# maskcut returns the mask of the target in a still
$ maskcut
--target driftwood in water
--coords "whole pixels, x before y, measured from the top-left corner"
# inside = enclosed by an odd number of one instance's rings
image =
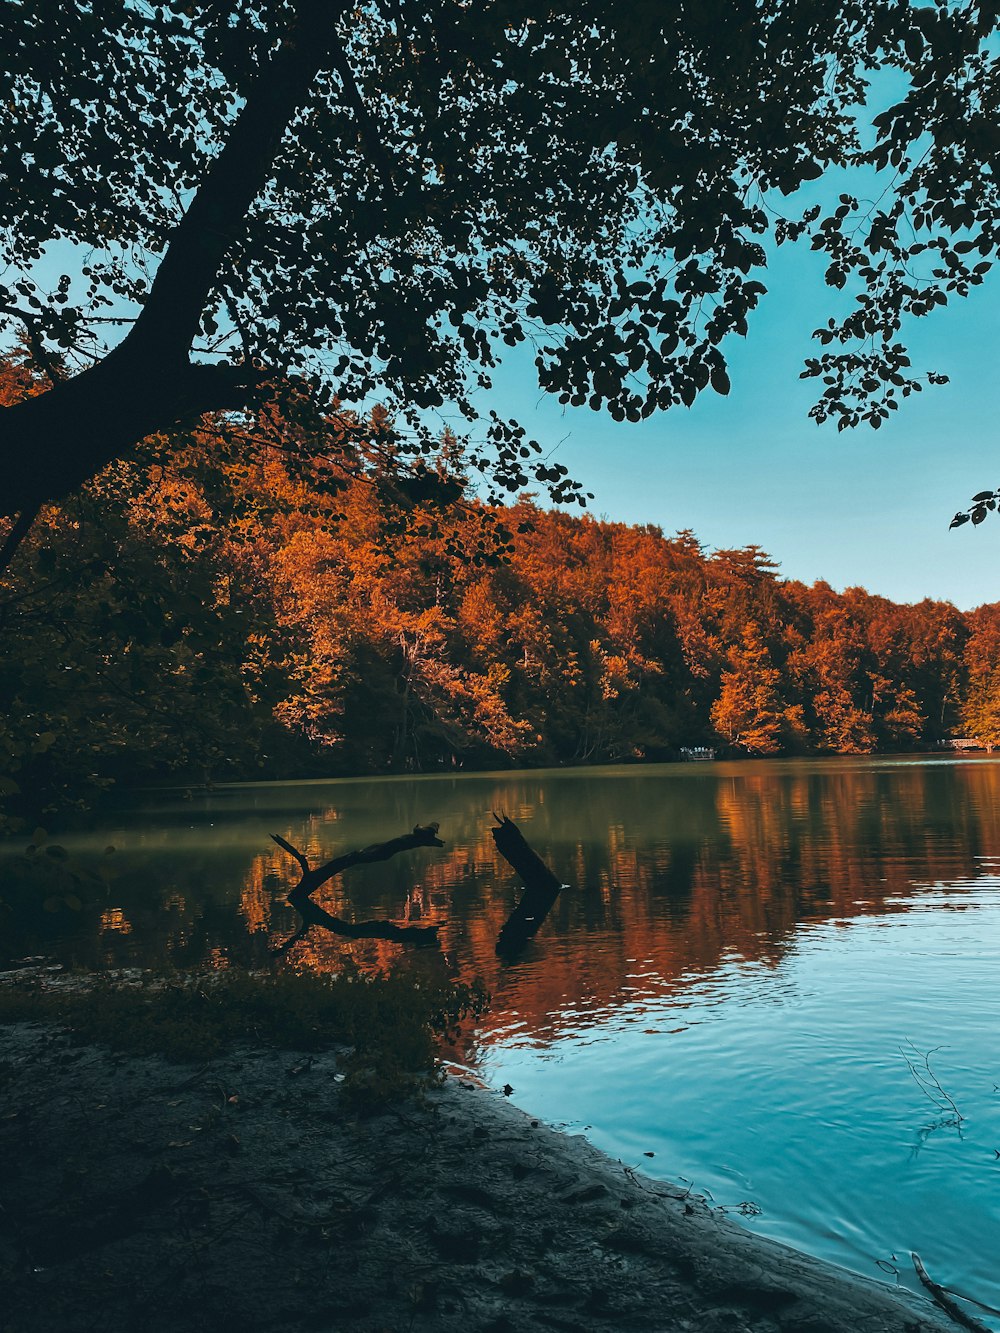
[[[964,1310],[946,1289],[932,1279],[917,1253],[911,1251],[911,1256],[917,1276],[931,1294],[936,1303],[956,1321],[974,1333],[990,1333],[989,1327]],[[974,1305],[980,1303],[973,1301]]]
[[[411,833],[341,855],[316,868],[311,868],[305,855],[280,835],[272,834],[272,839],[298,862],[302,872],[300,880],[288,895],[288,901],[302,917],[301,927],[275,953],[283,954],[315,925],[341,936],[354,939],[373,938],[428,945],[437,944],[437,927],[398,926],[388,920],[375,920],[353,923],[334,917],[313,901],[311,895],[331,878],[356,865],[387,860],[401,852],[424,846],[444,847],[444,842],[437,837],[439,825],[435,823],[426,826],[416,825]]]
[[[495,951],[502,956],[514,954],[526,945],[543,923],[562,888],[562,884],[529,845],[515,824],[506,815],[502,816],[493,813],[498,825],[491,830],[498,851],[524,881],[525,891],[499,933]]]

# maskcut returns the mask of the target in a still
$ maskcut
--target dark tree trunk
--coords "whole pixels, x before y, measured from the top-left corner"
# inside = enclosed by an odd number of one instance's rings
[[[507,817],[494,815],[498,825],[491,830],[498,850],[524,881],[525,891],[499,933],[495,951],[503,957],[510,957],[522,949],[540,928],[554,904],[563,885],[529,845],[515,824]]]
[[[0,514],[24,516],[44,503],[61,500],[115,458],[124,457],[147,435],[196,419],[206,412],[248,406],[263,377],[259,370],[244,366],[191,363],[190,353],[204,311],[219,278],[225,256],[243,233],[247,212],[270,178],[274,157],[287,126],[319,71],[334,62],[332,32],[346,5],[318,0],[300,0],[295,22],[252,88],[223,148],[211,164],[186,213],[170,237],[145,304],[129,335],[98,364],[15,406],[0,411]]]

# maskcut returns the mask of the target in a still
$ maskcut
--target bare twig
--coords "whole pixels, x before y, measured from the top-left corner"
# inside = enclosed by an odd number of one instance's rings
[[[951,1095],[942,1086],[930,1063],[930,1056],[945,1048],[941,1046],[922,1053],[912,1041],[907,1040],[906,1044],[914,1054],[909,1054],[902,1046],[899,1049],[916,1084],[938,1110],[950,1112],[956,1123],[961,1123],[965,1119]]]

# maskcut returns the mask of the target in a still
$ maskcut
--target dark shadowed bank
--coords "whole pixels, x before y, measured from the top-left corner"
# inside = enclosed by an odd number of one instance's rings
[[[336,1055],[255,1049],[189,1067],[74,1045],[56,1028],[13,1023],[0,1038],[0,1160],[4,1161],[0,1218],[0,1329],[5,1333],[216,1330],[522,1330],[687,1330],[698,1333],[937,1333],[955,1327],[921,1299],[851,1274],[751,1234],[677,1187],[645,1180],[577,1138],[555,1133],[492,1093],[455,1081],[359,1121],[344,1102]]]

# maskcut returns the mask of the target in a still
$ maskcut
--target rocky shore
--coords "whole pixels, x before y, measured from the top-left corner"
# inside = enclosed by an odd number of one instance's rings
[[[200,1330],[392,1331],[655,1330],[697,1333],[953,1333],[955,1325],[920,1297],[848,1273],[750,1233],[681,1189],[644,1179],[576,1138],[554,1132],[490,1092],[453,1079],[424,1097],[359,1121],[344,1106],[335,1055],[301,1056],[278,1050],[249,1050],[193,1068],[76,1045],[54,1028],[17,1024],[0,1034],[0,1331],[4,1333],[195,1333]]]

